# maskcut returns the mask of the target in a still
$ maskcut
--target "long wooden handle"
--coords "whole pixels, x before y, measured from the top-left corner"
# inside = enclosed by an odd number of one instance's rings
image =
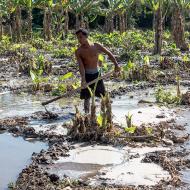
[[[113,71],[112,71],[108,73],[102,76],[101,76],[98,78],[88,83],[83,86],[78,88],[65,93],[62,95],[57,97],[44,102],[42,102],[43,107],[44,106],[60,99],[66,96],[71,95],[81,90],[86,88],[90,85],[97,82],[99,80],[104,79],[110,76],[115,72]]]

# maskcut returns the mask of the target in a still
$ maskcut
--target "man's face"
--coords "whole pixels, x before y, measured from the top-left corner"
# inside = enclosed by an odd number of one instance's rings
[[[81,45],[87,42],[87,37],[80,32],[80,33],[77,34],[77,38],[79,42]]]

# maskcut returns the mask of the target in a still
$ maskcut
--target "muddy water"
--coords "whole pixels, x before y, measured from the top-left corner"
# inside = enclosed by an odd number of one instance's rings
[[[190,135],[190,108],[186,107],[188,108],[186,108],[179,110],[178,111],[178,115],[181,115],[179,116],[178,116],[176,121],[178,124],[185,125],[187,133],[189,133]],[[181,172],[182,176],[182,181],[188,184],[187,187],[188,185],[187,189],[190,189],[190,170],[188,169],[186,169]],[[188,151],[190,148],[190,141],[188,141],[187,143],[186,141],[185,147]],[[188,159],[190,158],[188,155]]]
[[[45,111],[44,107],[41,104],[41,102],[45,101],[50,98],[40,95],[30,95],[26,94],[18,95],[12,94],[8,92],[3,92],[5,93],[0,94],[0,118],[18,116],[26,116],[34,112],[39,111]],[[48,110],[53,111],[60,111],[62,107],[67,108],[67,112],[72,111],[72,105],[73,99],[61,99],[61,100],[48,105],[47,108]]]
[[[47,145],[45,143],[37,142],[33,142],[33,143],[25,141],[20,137],[14,137],[9,134],[5,133],[6,134],[0,134],[0,185],[0,189],[3,190],[7,189],[7,185],[11,182],[15,182],[19,174],[22,170],[24,168],[30,163],[30,159],[32,155],[33,152],[39,152],[43,149],[47,149]]]
[[[106,147],[94,146],[96,147],[78,147],[70,152],[71,157],[65,158],[61,158],[50,167],[49,172],[58,174],[60,177],[67,176],[75,179],[80,178],[84,179],[92,185],[105,182],[109,184],[118,184],[123,185],[127,184],[144,185],[149,185],[156,184],[160,179],[169,177],[169,174],[158,165],[147,163],[140,163],[147,151],[140,153],[137,149],[134,153],[126,149],[125,150],[106,146]],[[142,123],[157,122],[164,120],[168,120],[176,117],[175,110],[168,109],[167,107],[160,107],[153,103],[137,103],[142,99],[147,101],[154,102],[154,89],[148,89],[127,94],[119,98],[114,99],[113,104],[113,108],[114,120],[125,125],[125,117],[128,113],[133,114],[133,120],[134,124],[138,125]],[[39,95],[34,96],[25,94],[21,95],[13,95],[9,93],[0,94],[0,118],[16,116],[25,116],[37,111],[42,111],[45,109],[40,105],[41,101],[47,100],[47,98]],[[48,110],[59,114],[59,120],[53,121],[43,121],[39,120],[35,121],[31,121],[31,125],[37,130],[42,129],[46,131],[52,128],[52,125],[56,125],[56,133],[66,134],[68,132],[61,127],[61,123],[70,120],[74,111],[73,106],[73,99],[63,99],[49,105],[48,106]],[[1,153],[6,157],[1,157],[3,161],[8,168],[9,163],[7,159],[10,155],[5,147],[9,147],[7,143],[12,142],[14,138],[4,134],[5,136],[0,135],[0,141],[3,137],[5,141],[4,147],[0,143]],[[137,153],[141,156],[128,161],[129,156]],[[25,147],[24,143],[29,143],[20,139],[18,146]],[[13,180],[15,179],[19,172],[16,174],[17,168],[12,166],[14,171]],[[27,162],[31,155],[32,151],[26,159],[23,159],[23,163]],[[12,154],[17,154],[17,148],[12,149]],[[6,177],[11,175],[4,176],[0,172],[0,176]],[[8,179],[7,182],[11,181],[13,179]],[[164,117],[156,118],[161,115]],[[24,168],[25,164],[20,167]],[[43,148],[39,146],[39,150]],[[153,151],[152,149],[147,152]],[[31,150],[34,151],[39,151],[37,150]],[[189,118],[187,113],[187,118]]]
[[[118,164],[120,164],[126,160],[126,154],[121,150],[106,146],[86,146],[84,147],[77,147],[69,152],[70,156],[65,158],[66,157],[61,157],[52,167],[51,165],[49,172],[52,173],[57,173],[62,179],[64,176],[68,176],[74,179],[76,179],[80,178],[85,179],[96,174],[99,170],[105,166],[110,166]]]
[[[124,126],[126,126],[126,118],[125,116],[129,114],[132,115],[132,120],[133,124],[138,126],[143,123],[159,123],[157,122],[169,120],[175,117],[173,110],[166,108],[168,107],[161,106],[161,107],[155,104],[155,89],[148,89],[146,90],[141,90],[134,92],[129,93],[124,96],[120,97],[117,97],[114,101],[112,105],[112,108],[114,116],[114,121],[123,125]],[[168,89],[175,89],[175,87],[170,86],[172,87],[168,87]],[[140,103],[141,99],[142,100],[147,103]]]
[[[14,182],[23,168],[25,168],[26,164],[29,164],[31,156],[33,152],[39,152],[41,149],[46,148],[46,144],[39,142],[35,142],[33,143],[25,141],[21,138],[15,138],[8,134],[0,134],[0,151],[1,149],[0,158],[0,190],[4,190],[9,182]],[[37,95],[39,96],[27,95],[28,94],[18,95],[12,94],[8,92],[0,93],[0,118],[12,117],[17,116],[27,116],[34,112],[39,111],[44,111],[44,108],[41,106],[41,102],[47,100],[47,98],[43,96]],[[42,121],[44,120],[31,121],[30,125],[40,131],[39,124],[43,130],[48,130],[50,127],[44,127],[43,125],[52,127],[53,124],[62,123],[60,122],[66,121],[70,119],[72,115],[70,113],[72,110],[71,104],[72,100],[67,100],[63,100],[47,106],[49,111],[57,113],[61,111],[58,120],[54,121]],[[57,125],[54,131],[58,133],[63,133],[64,129],[61,126]],[[67,109],[62,109],[62,106],[67,106]]]
[[[163,170],[160,166],[152,163],[140,163],[146,153],[158,150],[163,150],[163,148],[150,148],[132,149],[127,147],[121,148],[117,148],[109,146],[101,146],[97,145],[95,146],[76,147],[68,153],[71,155],[68,157],[62,157],[51,166],[49,168],[48,172],[53,173],[58,175],[62,178],[67,176],[73,179],[82,179],[92,186],[96,186],[102,183],[115,184],[123,186],[131,184],[136,185],[154,185],[162,179],[171,178],[168,172]],[[131,159],[128,158],[133,155],[135,157]],[[136,158],[135,155],[138,153],[139,154]]]

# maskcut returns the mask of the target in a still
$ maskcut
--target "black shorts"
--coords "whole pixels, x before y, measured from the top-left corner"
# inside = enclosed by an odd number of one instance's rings
[[[105,87],[102,79],[98,81],[95,92],[95,96],[98,97],[105,96]],[[88,88],[84,88],[86,89],[82,89],[80,95],[80,99],[88,99],[92,96],[91,95]],[[86,72],[85,77],[87,83],[88,83],[98,78],[99,74],[99,72],[98,72],[94,74],[87,74]],[[95,84],[94,82],[93,84],[89,86],[92,90],[93,92]]]

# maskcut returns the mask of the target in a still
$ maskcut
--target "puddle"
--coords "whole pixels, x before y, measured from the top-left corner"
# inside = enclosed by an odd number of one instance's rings
[[[40,104],[43,102],[50,98],[48,96],[48,98],[41,95],[27,95],[29,94],[18,95],[9,93],[5,93],[0,95],[0,107],[1,113],[0,118],[18,116],[26,116],[37,111],[45,111],[44,107]],[[68,99],[61,99],[61,100],[48,105],[47,108],[48,110],[53,112],[53,110],[58,111],[60,111],[62,107],[65,111],[65,113],[68,113],[74,110],[73,109],[72,103],[73,101],[72,99],[66,100]],[[66,106],[66,110],[65,108]]]
[[[181,110],[177,113],[181,116],[177,117],[176,123],[181,125],[185,125],[186,129],[185,133],[186,132],[190,134],[190,109],[188,108]],[[188,184],[189,185],[190,183],[190,170],[188,169],[184,169],[186,170],[182,170],[181,175],[182,173],[182,180],[183,182]],[[184,144],[186,145],[184,145],[187,150],[189,150],[190,148],[190,141],[189,141]],[[190,185],[189,187],[188,185],[187,189],[190,189]],[[190,158],[189,155],[188,158]]]
[[[0,118],[12,117],[17,116],[29,116],[33,113],[39,111],[45,111],[44,107],[42,105],[41,107],[41,102],[47,100],[47,97],[45,97],[41,95],[35,95],[37,96],[24,94],[22,95],[17,95],[9,93],[4,93],[0,95]],[[74,109],[72,104],[73,100],[72,99],[66,100],[67,99],[62,99],[58,101],[51,104],[47,106],[47,110],[53,113],[58,114],[58,118],[55,120],[47,120],[39,119],[31,120],[29,124],[29,126],[33,127],[36,131],[37,132],[41,131],[54,132],[60,134],[64,134],[68,133],[66,129],[61,126],[65,122],[70,121],[73,116]]]
[[[170,178],[170,176],[168,172],[162,169],[162,167],[156,164],[152,163],[143,163],[141,162],[144,157],[146,153],[157,151],[167,150],[169,149],[161,148],[154,148],[144,147],[142,148],[136,148],[132,149],[130,148],[128,149],[129,153],[129,155],[134,155],[138,153],[139,157],[128,160],[128,161],[118,165],[112,167],[104,168],[100,171],[101,175],[98,175],[93,179],[90,182],[91,185],[94,186],[100,185],[102,183],[106,183],[110,185],[118,185],[122,186],[129,185],[136,185],[134,186],[143,185],[153,185],[157,184],[160,180]]]
[[[95,145],[97,146],[78,147],[75,149],[69,151],[70,156],[68,157],[63,157],[56,161],[54,165],[50,168],[49,172],[52,173],[57,173],[61,178],[65,176],[65,175],[75,179],[81,178],[85,179],[96,174],[98,170],[106,166],[117,165],[115,164],[120,164],[126,160],[127,158],[126,159],[127,154],[121,150],[112,147],[106,146],[101,146]]]
[[[142,94],[134,98],[130,98],[130,96],[123,96],[120,98],[115,99],[112,105],[112,108],[114,116],[114,121],[123,125],[126,125],[126,118],[125,116],[129,114],[133,116],[132,117],[133,124],[138,126],[142,124],[143,123],[159,123],[160,121],[164,121],[169,120],[175,117],[175,115],[173,111],[172,110],[165,107],[160,107],[152,103],[138,103],[140,99],[153,102],[154,100],[152,96],[150,94],[149,96],[144,94],[146,96],[142,96]],[[161,116],[162,118],[159,117]]]
[[[128,185],[154,185],[162,179],[166,179],[170,177],[169,172],[165,171],[158,165],[151,163],[141,163],[141,161],[144,157],[145,153],[152,152],[156,150],[166,150],[162,148],[143,148],[139,149],[123,148],[116,148],[109,146],[103,146],[95,145],[97,146],[77,147],[69,152],[70,156],[68,157],[62,157],[52,165],[49,167],[48,172],[57,174],[61,178],[65,177],[69,177],[73,179],[81,179],[87,182],[92,186],[96,186],[102,183],[121,185],[121,186]],[[141,155],[137,158],[129,159],[129,156],[137,154]]]
[[[3,190],[7,189],[7,185],[11,182],[15,182],[19,174],[25,166],[29,164],[30,163],[30,159],[33,152],[39,152],[43,149],[44,149],[48,148],[46,144],[41,142],[33,142],[33,143],[25,141],[20,137],[14,137],[9,134],[5,133],[4,134],[0,134],[0,151],[1,149],[0,158],[0,189]]]

